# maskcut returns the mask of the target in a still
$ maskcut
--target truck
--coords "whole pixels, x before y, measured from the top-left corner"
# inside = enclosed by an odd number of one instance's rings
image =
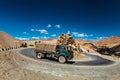
[[[40,59],[45,58],[51,58],[55,59],[60,63],[65,63],[69,60],[73,59],[73,48],[71,46],[65,45],[57,45],[43,44],[36,44],[35,49],[36,57]]]

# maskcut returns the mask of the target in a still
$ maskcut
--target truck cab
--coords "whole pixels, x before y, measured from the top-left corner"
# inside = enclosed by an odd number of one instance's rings
[[[56,54],[57,52],[56,57],[57,55],[58,60],[60,63],[64,63],[73,58],[73,50],[71,46],[61,45],[57,45],[56,48]]]
[[[57,45],[56,50],[56,51],[58,54],[58,56],[61,56],[62,55],[68,59],[74,58],[73,57],[73,50],[71,46],[61,45]]]

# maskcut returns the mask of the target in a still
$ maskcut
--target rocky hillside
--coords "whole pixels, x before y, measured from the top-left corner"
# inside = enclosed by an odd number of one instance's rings
[[[120,54],[120,45],[116,45],[116,46],[109,48],[112,50],[110,51],[119,52]]]
[[[21,41],[17,40],[7,33],[6,32],[0,31],[0,48],[14,47],[20,46],[20,42]]]
[[[115,46],[120,45],[120,36],[114,36],[107,38],[97,41],[96,44],[98,46],[105,46],[110,48]]]
[[[113,50],[115,51],[118,50],[116,51],[120,50],[120,36],[114,36],[107,38],[97,41],[91,41],[80,39],[75,39],[76,42],[77,40],[77,44],[78,42],[80,46],[81,46],[89,52],[96,52],[96,51],[99,46],[104,46],[108,47]],[[35,43],[36,40],[25,41],[21,41],[14,38],[12,36],[5,32],[1,31],[0,32],[0,48],[3,48],[16,47],[20,46],[23,42],[27,43],[27,46],[34,47]],[[40,39],[41,43],[52,44],[56,44],[57,43],[57,39],[48,39],[44,40],[41,40]]]
[[[80,39],[77,40],[81,46],[85,48],[88,52],[96,52],[97,48],[91,41]]]

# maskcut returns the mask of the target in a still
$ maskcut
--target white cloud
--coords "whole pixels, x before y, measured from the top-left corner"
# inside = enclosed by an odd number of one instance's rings
[[[72,35],[76,35],[80,33],[77,32],[72,32]]]
[[[35,29],[31,29],[31,31],[35,31]]]
[[[40,39],[40,37],[37,37],[33,36],[32,39]]]
[[[50,24],[48,24],[47,27],[48,28],[52,27],[52,25]]]
[[[70,34],[70,31],[68,30],[67,34]]]
[[[72,35],[76,37],[87,37],[94,36],[92,34],[88,35],[89,34],[84,33],[72,32]]]
[[[39,31],[41,34],[48,34],[48,31],[44,29],[40,29],[35,31]]]
[[[24,32],[22,33],[24,34],[28,34],[30,33]]]
[[[79,35],[78,33],[78,37],[87,37],[88,35],[84,33],[80,33]]]
[[[62,27],[58,24],[59,25],[55,25],[56,28],[60,28]]]
[[[44,29],[31,29],[31,31],[36,31],[41,33],[42,34],[48,34],[48,31]]]
[[[42,38],[47,39],[47,37],[45,36]]]
[[[50,37],[44,36],[42,36],[41,39],[48,39]]]
[[[108,38],[106,37],[102,36],[104,37],[97,37],[97,40],[102,40],[100,39]]]
[[[54,37],[57,35],[55,34],[51,35]]]
[[[47,34],[49,33],[44,33]]]
[[[17,39],[22,40],[29,40],[29,38],[18,37],[14,37]]]

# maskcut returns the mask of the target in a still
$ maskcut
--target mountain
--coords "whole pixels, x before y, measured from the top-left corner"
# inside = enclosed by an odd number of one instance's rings
[[[109,48],[113,51],[118,52],[120,52],[120,36],[113,36],[106,38],[96,41],[92,41],[80,39],[78,39],[79,44],[85,48],[87,50],[91,52],[96,52],[97,48],[99,48],[101,46],[105,46]]]
[[[111,50],[116,51],[116,50],[119,51],[120,49],[120,36],[114,36],[107,38],[97,41],[92,41],[80,39],[75,39],[80,45],[88,51],[91,52],[96,52],[97,48],[100,46],[105,46],[110,48]],[[6,48],[13,47],[17,47],[21,45],[21,43],[25,42],[28,43],[28,46],[33,46],[36,40],[30,41],[24,41],[18,40],[13,37],[7,33],[2,31],[0,31],[0,48]],[[49,39],[45,40],[39,40],[43,42],[41,43],[56,44],[57,43],[57,39]]]
[[[5,48],[12,47],[16,47],[20,46],[20,41],[12,37],[12,36],[5,32],[1,31],[0,32],[0,48]]]
[[[111,37],[110,37],[100,40],[95,43],[97,47],[98,46],[105,46],[110,48],[115,46],[120,45],[120,36],[113,36]]]
[[[111,49],[111,51],[118,52],[120,53],[120,45],[117,45],[115,46],[109,49]]]
[[[92,41],[81,39],[77,39],[78,43],[85,49],[89,52],[96,52],[97,48]]]

